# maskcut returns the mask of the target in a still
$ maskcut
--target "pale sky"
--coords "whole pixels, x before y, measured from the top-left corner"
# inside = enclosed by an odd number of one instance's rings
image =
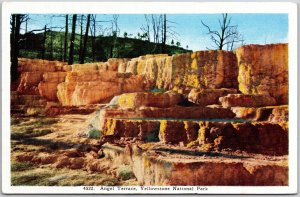
[[[227,16],[231,17],[231,25],[238,25],[238,31],[242,34],[246,44],[258,44],[281,43],[288,43],[288,14],[260,14],[256,13],[254,14],[230,14]],[[204,50],[208,48],[213,49],[212,41],[207,33],[207,29],[201,24],[201,20],[208,25],[214,30],[218,30],[219,25],[218,20],[222,18],[221,14],[167,14],[167,20],[171,21],[176,23],[168,23],[169,26],[173,26],[173,30],[179,34],[175,40],[173,37],[175,44],[178,40],[185,49],[188,44],[188,48],[194,50]],[[146,24],[145,18],[143,14],[119,14],[118,23],[121,38],[126,31],[132,37],[136,37],[138,33],[142,33],[141,27]],[[29,14],[30,20],[27,27],[29,31],[33,29],[41,29],[46,24],[49,26],[62,27],[53,30],[64,31],[65,19],[63,14],[59,15],[57,14],[53,15],[45,14]],[[111,27],[111,22],[99,22],[97,25],[97,34],[101,33],[103,29]],[[112,20],[112,14],[99,14],[97,17],[97,21],[108,21]],[[69,32],[71,28],[71,21],[72,15],[69,15],[70,22],[69,23]],[[170,43],[172,39],[168,38],[167,42]],[[21,28],[25,29],[25,23]],[[77,26],[77,32],[79,32],[79,26]],[[106,34],[110,32],[106,30]]]

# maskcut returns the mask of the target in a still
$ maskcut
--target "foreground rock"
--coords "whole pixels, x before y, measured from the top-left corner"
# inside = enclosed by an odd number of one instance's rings
[[[287,122],[288,120],[288,107],[285,105],[281,106],[277,106],[261,107],[231,107],[232,111],[236,114],[236,118],[244,119],[248,119],[257,121],[261,121],[280,122]]]
[[[236,50],[236,54],[239,67],[239,73],[238,77],[239,85],[239,89],[242,93],[247,94],[269,94],[277,100],[278,104],[287,104],[288,100],[288,44],[272,44],[268,45],[248,45],[240,47]]]
[[[237,93],[237,90],[235,89],[229,89],[224,88],[220,89],[192,89],[188,95],[188,99],[189,101],[198,105],[205,106],[219,103],[219,98],[227,95],[228,94],[233,94]]]
[[[153,107],[166,108],[174,106],[182,102],[182,96],[179,94],[174,92],[158,93],[144,92],[140,92],[138,93],[129,93],[120,95],[119,99],[118,100],[118,105],[123,109],[146,107]]]
[[[224,97],[220,97],[219,100],[221,102],[222,106],[226,108],[231,107],[254,107],[271,106],[276,105],[276,100],[272,97],[268,95],[253,95],[235,94],[230,94]]]
[[[269,162],[261,158],[237,156],[218,153],[212,154],[204,152],[194,151],[183,149],[177,149],[172,147],[152,146],[147,144],[138,146],[134,145],[129,145],[123,148],[109,144],[104,145],[105,154],[112,159],[114,165],[119,165],[126,163],[130,165],[140,185],[153,186],[168,186],[172,185],[176,186],[180,185],[185,186],[208,185],[231,186],[240,186],[244,185],[251,186],[271,186],[288,185],[288,168],[286,164],[280,161]]]
[[[165,144],[178,144],[182,143],[185,145],[193,141],[192,146],[198,146],[204,149],[210,149],[221,150],[225,149],[236,150],[243,150],[251,152],[275,155],[284,155],[288,153],[288,133],[285,125],[271,123],[257,122],[249,123],[251,122],[241,123],[233,120],[229,121],[221,120],[217,121],[173,120],[156,120],[154,119],[145,121],[144,120],[113,118],[107,118],[102,129],[103,135],[113,135],[117,139],[124,137],[139,138],[140,140],[151,141],[159,141]]]

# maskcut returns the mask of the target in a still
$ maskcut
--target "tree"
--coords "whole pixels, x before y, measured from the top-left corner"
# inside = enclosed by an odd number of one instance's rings
[[[87,17],[87,21],[85,34],[84,39],[82,51],[80,62],[82,64],[84,63],[85,55],[87,47],[88,32],[89,30],[90,22],[91,14],[88,14]]]
[[[17,80],[19,76],[18,67],[18,60],[20,45],[19,47],[20,38],[20,34],[21,24],[27,20],[29,19],[28,15],[20,14],[13,14],[11,17],[11,52],[11,77],[12,81],[16,81]]]
[[[74,48],[75,34],[76,26],[77,14],[73,14],[72,25],[72,32],[70,42],[69,58],[68,63],[69,65],[73,64],[74,60]]]
[[[163,23],[162,32],[162,53],[165,53],[166,44],[167,32],[167,25],[166,14],[164,14],[163,17],[163,21],[162,25]]]
[[[67,47],[68,43],[67,41],[68,37],[67,39],[68,35],[68,14],[66,14],[65,19],[66,17],[65,24],[65,29],[64,44],[64,55],[63,59],[66,63],[67,57]]]
[[[145,35],[147,35],[147,39],[150,43],[150,20],[148,16],[148,15],[145,14],[144,16],[146,21],[146,26],[142,26],[140,29],[142,30]]]
[[[229,48],[233,48],[234,43],[241,42],[239,35],[237,38],[238,33],[237,29],[237,25],[233,26],[232,24],[231,26],[231,18],[228,18],[228,14],[226,13],[224,14],[222,14],[222,21],[219,19],[218,18],[219,24],[219,30],[213,30],[201,20],[202,25],[207,28],[208,32],[207,34],[209,34],[212,41],[216,48],[220,50],[223,50],[224,46],[228,45],[233,46]]]
[[[84,15],[82,13],[80,21],[80,38],[79,53],[79,58],[81,62],[82,57],[82,53],[83,47],[82,49],[83,45],[83,19]]]
[[[45,59],[46,46],[47,32],[47,25],[45,25],[44,28],[43,43],[42,52],[41,50],[41,55],[42,59]]]
[[[91,30],[90,30],[92,37],[92,58],[94,62],[95,60],[95,49],[96,45],[95,47],[96,35],[96,21],[97,23],[96,19],[96,15],[97,14],[91,16],[92,25],[92,29],[90,26]]]

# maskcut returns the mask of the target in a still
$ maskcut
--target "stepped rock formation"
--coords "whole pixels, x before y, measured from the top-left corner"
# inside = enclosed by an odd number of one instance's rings
[[[20,65],[19,69],[22,73],[18,91],[21,94],[30,94],[41,95],[49,101],[58,101],[63,105],[79,105],[92,104],[106,101],[116,95],[128,92],[142,92],[154,88],[177,91],[182,94],[195,104],[202,105],[218,104],[218,98],[223,97],[230,93],[237,93],[236,89],[239,85],[239,89],[243,94],[258,95],[269,95],[275,98],[278,104],[283,104],[287,102],[287,44],[279,44],[275,45],[250,45],[241,47],[236,50],[236,55],[231,52],[218,50],[204,51],[199,51],[191,53],[178,54],[171,56],[165,54],[147,55],[132,59],[122,58],[112,58],[105,62],[97,62],[93,63],[68,65],[64,63],[56,61],[34,60],[19,58]],[[111,93],[106,92],[111,85]],[[232,106],[250,106],[244,104]],[[266,102],[265,105],[271,105],[271,103]],[[263,104],[254,106],[263,106]]]
[[[82,123],[86,118],[75,117],[78,124],[83,125],[75,139],[76,147],[92,141],[97,145],[83,151],[74,150],[62,155],[62,158],[47,161],[34,156],[42,164],[52,164],[57,168],[86,169],[90,171],[104,171],[108,169],[101,166],[101,156],[111,165],[128,165],[137,181],[142,185],[268,185],[288,185],[288,139],[289,135],[288,122],[288,105],[282,105],[287,103],[288,95],[288,79],[287,44],[278,44],[274,45],[253,45],[243,46],[236,50],[236,53],[218,50],[212,51],[200,51],[169,56],[165,54],[146,55],[131,59],[123,58],[112,58],[104,62],[68,65],[62,62],[24,59],[19,58],[21,75],[17,92],[12,92],[11,97],[12,113],[35,115],[42,113],[48,116],[57,116],[64,120],[57,125],[60,130],[67,117],[61,114],[90,114],[86,123]],[[46,139],[60,138],[61,133],[48,134]],[[68,124],[73,137],[74,118]],[[85,156],[90,157],[96,161],[86,160]],[[95,139],[90,139],[92,132]]]
[[[219,89],[194,89],[196,88],[192,89],[188,95],[188,100],[198,105],[205,106],[219,103],[219,98],[225,96],[229,94],[233,94],[237,93],[237,90],[235,89],[229,89],[225,88]]]
[[[239,80],[239,89],[242,93],[247,94],[269,94],[277,100],[278,104],[287,104],[288,100],[288,44],[271,44],[269,45],[249,45],[243,46],[237,49],[236,53],[239,69],[238,82]]]
[[[49,101],[58,101],[57,94],[57,85],[60,83],[65,81],[66,73],[67,72],[45,72],[43,75],[43,81],[40,82],[38,86],[39,91],[40,95],[47,99]]]
[[[169,56],[165,54],[151,55],[142,56],[138,58],[135,58],[128,62],[126,69],[126,72],[131,72],[134,74],[144,74],[153,81],[153,85],[158,88],[171,89],[178,89],[183,87],[198,88],[233,88],[237,87],[237,83],[236,79],[238,74],[235,55],[231,52],[223,51],[196,51],[198,52],[180,54]]]
[[[178,104],[182,101],[182,96],[179,94],[174,92],[158,93],[152,93],[138,92],[140,93],[121,94],[118,100],[119,107],[125,109],[131,108],[150,107],[168,108],[169,107],[174,106]]]
[[[219,99],[223,107],[227,108],[230,107],[254,107],[271,106],[276,105],[276,100],[272,97],[266,94],[262,95],[256,94],[258,95],[254,95],[234,94],[228,94],[227,96],[221,97]]]
[[[204,121],[182,120],[140,120],[116,118],[107,118],[102,131],[104,135],[114,135],[118,140],[122,137],[135,137],[144,136],[145,139],[149,140],[146,136],[152,136],[153,140],[166,144],[178,144],[182,142],[185,144],[194,141],[193,145],[195,146],[216,148],[218,150],[229,148],[235,150],[235,149],[246,150],[252,152],[275,155],[284,155],[288,153],[288,134],[286,126],[272,123],[260,122],[249,122],[245,123],[227,122]]]
[[[57,95],[60,102],[63,106],[72,105],[76,106],[83,105],[92,104],[104,102],[108,102],[113,96],[121,94],[124,92],[138,92],[147,90],[147,84],[145,84],[144,76],[126,76],[118,75],[117,72],[111,71],[106,71],[100,72],[96,71],[92,72],[91,71],[85,72],[73,72],[67,73],[66,82],[61,83],[57,86],[58,90]]]
[[[17,90],[19,94],[30,95],[40,95],[38,86],[41,81],[43,81],[43,76],[46,73],[52,73],[52,75],[50,74],[46,74],[46,78],[44,80],[46,82],[57,82],[62,81],[61,76],[58,77],[54,72],[58,72],[65,71],[65,69],[69,69],[68,65],[62,62],[55,61],[51,61],[35,59],[31,59],[19,58],[19,65],[18,69],[21,73],[20,79],[20,83]],[[52,90],[54,89],[53,85],[48,85],[52,93],[47,93],[46,99],[47,97],[53,100],[53,96],[48,96],[49,94],[53,94]],[[45,85],[42,85],[42,89],[45,90]]]

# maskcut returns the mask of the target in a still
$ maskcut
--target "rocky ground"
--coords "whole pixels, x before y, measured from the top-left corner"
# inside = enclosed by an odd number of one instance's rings
[[[11,138],[11,163],[12,185],[31,185],[48,186],[55,185],[60,186],[109,185],[137,185],[137,182],[130,168],[124,165],[120,166],[112,166],[109,158],[103,158],[96,152],[92,150],[95,144],[97,144],[97,140],[78,136],[84,127],[86,120],[92,115],[73,115],[58,116],[54,118],[44,117],[32,117],[16,115],[12,115]]]
[[[254,174],[258,171],[264,172],[259,175],[261,181],[270,174],[269,170],[278,172],[275,176],[279,177],[278,185],[285,184],[285,171],[287,164],[287,155],[281,156],[274,156],[259,154],[253,154],[241,151],[237,151],[227,150],[208,152],[202,149],[161,143],[160,142],[142,143],[133,139],[127,139],[123,138],[114,142],[114,144],[105,143],[104,148],[105,153],[99,150],[97,146],[99,139],[88,138],[82,135],[95,113],[87,115],[76,114],[62,115],[53,118],[42,116],[26,116],[16,114],[12,116],[11,137],[11,163],[12,185],[31,185],[48,186],[55,185],[60,186],[109,185],[154,185],[175,184],[185,179],[178,179],[177,173],[185,173],[187,180],[192,186],[193,182],[189,173],[199,174],[198,170],[199,161],[204,170],[208,172],[203,163],[211,165],[210,172],[221,170],[225,174],[229,169],[232,174],[240,163],[247,173]],[[153,174],[146,172],[146,165],[148,161],[150,166],[155,167],[156,174],[161,174],[159,180],[152,180]],[[172,173],[176,175],[170,176],[166,174],[168,165],[173,166]],[[136,152],[137,148],[145,153],[137,155],[131,152]],[[197,177],[205,177],[209,180],[214,180],[206,176],[213,173],[204,173],[207,174]],[[231,177],[223,177],[223,181],[231,181]],[[221,185],[227,182],[215,182],[212,184]],[[131,162],[127,162],[124,158],[131,157]],[[238,181],[235,184],[245,185],[246,183]],[[157,164],[163,161],[164,163],[163,168]],[[226,167],[218,166],[220,164],[226,164]],[[238,172],[239,175],[246,176],[244,173]],[[143,163],[143,166],[138,166],[137,163]],[[202,182],[206,185],[210,185],[211,183]],[[121,149],[122,153],[116,154]],[[145,154],[147,155],[147,162],[145,159]],[[268,170],[264,170],[265,165]],[[239,181],[241,177],[236,177]],[[194,180],[195,184],[198,180]]]

